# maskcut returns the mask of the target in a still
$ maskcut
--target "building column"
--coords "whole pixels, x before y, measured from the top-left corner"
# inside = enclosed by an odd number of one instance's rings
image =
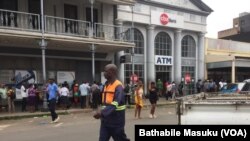
[[[121,82],[123,82],[123,84],[128,83],[130,82],[125,82],[125,77],[124,79],[125,73],[124,74],[125,70],[124,63],[120,63],[120,57],[125,54],[125,51],[120,51],[118,52],[117,52],[115,56],[116,56],[115,61],[116,59],[116,64],[118,68],[119,72],[118,70],[118,77]],[[122,40],[122,36],[121,33],[123,33],[122,28],[123,22],[120,20],[116,20],[116,24],[117,26],[116,31],[116,35],[119,40]]]
[[[155,72],[155,68],[154,59],[155,55],[154,38],[154,32],[155,26],[153,25],[149,25],[147,28],[147,39],[146,56],[143,58],[145,59],[147,63],[144,65],[148,65],[146,66],[147,74],[147,81],[150,82],[154,82],[156,81],[155,76],[156,75]]]
[[[174,49],[174,71],[171,73],[174,73],[174,77],[173,82],[174,80],[176,84],[179,84],[181,81],[181,64],[182,66],[181,61],[182,63],[181,56],[181,51],[182,53],[181,46],[181,29],[177,29],[176,31],[175,29],[174,40],[174,45],[175,45],[173,49]]]
[[[95,54],[96,48],[95,44],[91,44],[90,49],[91,54],[92,52],[92,82],[96,81],[95,80]]]
[[[235,56],[232,61],[232,65],[231,76],[231,83],[235,83]]]
[[[199,33],[198,40],[198,67],[197,65],[198,69],[198,78],[195,79],[199,80],[198,79],[204,80],[205,78],[205,53],[204,38],[205,34],[203,33]]]

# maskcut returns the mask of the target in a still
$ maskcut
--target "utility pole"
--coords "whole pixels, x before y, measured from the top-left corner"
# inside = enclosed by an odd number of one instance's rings
[[[46,57],[45,59],[46,55],[45,52],[47,44],[46,40],[45,42],[44,34],[45,30],[44,32],[44,7],[43,3],[44,4],[43,0],[39,1],[42,3],[40,3],[41,7],[40,6],[41,10],[41,26],[42,38],[40,42],[39,43],[40,46],[42,51],[42,64],[43,80],[43,107],[42,111],[48,111],[48,106],[47,99],[46,88],[45,90],[46,86],[46,59],[45,61]]]
[[[95,80],[95,52],[96,48],[93,42],[90,47],[90,50],[92,54],[92,77],[94,83]],[[89,0],[91,4],[91,36],[93,39],[94,35],[94,18],[93,11],[94,13],[93,7],[93,3],[94,5],[95,0]]]

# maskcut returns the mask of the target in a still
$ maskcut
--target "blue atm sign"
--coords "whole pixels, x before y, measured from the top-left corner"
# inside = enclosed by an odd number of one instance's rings
[[[155,65],[161,65],[172,66],[173,64],[173,60],[172,56],[165,56],[155,55]]]

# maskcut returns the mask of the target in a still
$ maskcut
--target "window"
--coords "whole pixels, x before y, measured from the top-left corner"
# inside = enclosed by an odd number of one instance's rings
[[[132,43],[133,39],[132,37],[133,35],[131,35],[133,32],[134,30],[134,40],[135,45],[134,52],[136,54],[144,54],[144,41],[142,33],[137,29],[135,27],[132,32],[132,28],[131,28],[127,30],[126,33],[125,37],[126,39],[124,40],[131,41]],[[131,53],[131,50],[127,49],[129,50],[126,50],[126,53]]]
[[[190,14],[190,21],[195,21],[196,20],[196,16],[192,14]]]
[[[184,37],[183,38],[181,43],[182,47],[182,57],[186,57],[195,58],[196,54],[196,45],[194,40],[192,36],[188,35],[187,35]]]
[[[201,23],[206,24],[206,17],[205,16],[201,16]]]
[[[155,39],[155,54],[158,55],[162,55],[171,56],[172,54],[172,50],[171,48],[172,44],[170,36],[166,33],[165,32],[162,32],[158,33]]]
[[[142,64],[134,64],[134,73],[138,76],[139,80],[145,81],[143,80],[144,76],[144,65]],[[126,84],[128,82],[130,82],[130,77],[132,74],[132,64],[125,64],[125,80]]]

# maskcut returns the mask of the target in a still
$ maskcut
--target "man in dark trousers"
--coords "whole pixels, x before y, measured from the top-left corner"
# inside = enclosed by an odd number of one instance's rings
[[[56,98],[58,94],[58,87],[56,83],[55,84],[54,79],[49,79],[49,84],[47,88],[47,89],[49,96],[48,101],[49,99],[49,109],[51,113],[52,122],[50,123],[55,123],[59,121],[60,118],[59,117],[57,113],[56,112]]]
[[[112,64],[109,64],[105,66],[104,72],[104,76],[107,80],[104,87],[102,95],[102,110],[95,113],[93,117],[97,119],[101,118],[101,123],[99,141],[109,141],[110,137],[112,137],[114,141],[131,141],[126,137],[124,126],[125,128],[125,107],[126,109],[125,102],[125,96],[122,83],[117,79],[117,69],[116,65]]]

